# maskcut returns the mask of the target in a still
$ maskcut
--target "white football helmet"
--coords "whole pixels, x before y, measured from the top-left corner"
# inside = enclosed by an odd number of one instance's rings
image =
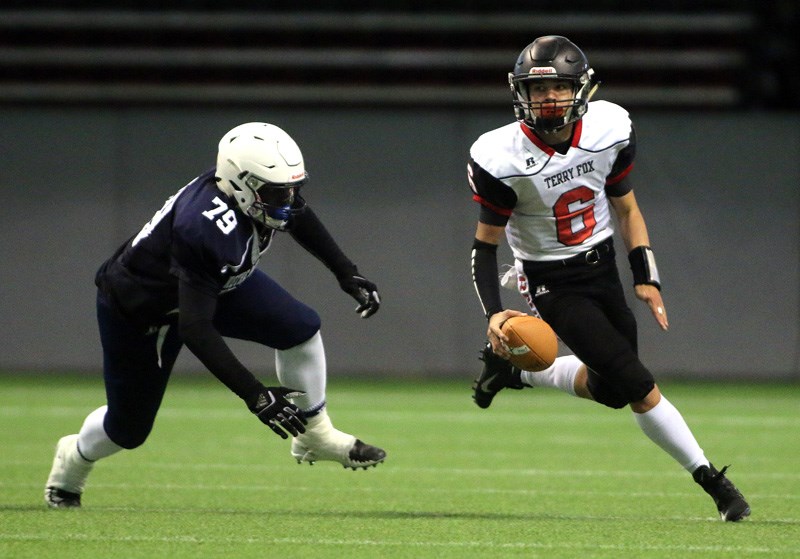
[[[219,144],[216,171],[217,186],[224,193],[234,198],[243,212],[258,223],[274,229],[283,229],[292,214],[301,212],[306,205],[298,195],[299,188],[305,183],[307,176],[301,151],[293,139],[284,131],[275,125],[259,122],[240,124],[224,135]]]

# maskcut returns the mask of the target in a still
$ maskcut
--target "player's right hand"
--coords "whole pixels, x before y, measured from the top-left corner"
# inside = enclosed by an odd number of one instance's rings
[[[650,309],[655,320],[663,331],[669,330],[669,323],[664,303],[659,289],[653,285],[643,284],[638,284],[634,286],[636,297],[647,304]]]
[[[502,331],[502,325],[510,318],[514,316],[524,316],[526,313],[512,309],[506,309],[489,317],[489,324],[487,330],[487,337],[492,347],[493,352],[497,355],[505,359],[510,358],[510,353],[508,347],[508,337]]]
[[[289,435],[295,436],[306,431],[307,421],[302,411],[287,399],[303,395],[304,392],[285,387],[263,387],[252,399],[247,402],[249,408],[262,422],[283,439],[287,439]]]
[[[355,274],[339,278],[340,288],[350,295],[359,303],[355,311],[363,318],[368,318],[377,312],[380,306],[381,301],[375,284],[362,276]]]

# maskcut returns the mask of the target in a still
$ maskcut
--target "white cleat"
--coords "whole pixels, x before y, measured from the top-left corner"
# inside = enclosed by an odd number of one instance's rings
[[[77,447],[78,434],[73,434],[61,438],[56,445],[56,451],[52,467],[46,485],[44,495],[46,503],[52,508],[75,508],[81,506],[81,496],[88,476],[94,464],[80,456]]]
[[[334,428],[326,411],[323,409],[320,413],[309,419],[306,428],[306,432],[295,437],[292,442],[291,453],[298,463],[307,462],[311,464],[317,461],[334,461],[340,463],[343,467],[352,469],[373,467],[385,460],[387,454],[383,449],[364,443],[355,437],[340,431]]]

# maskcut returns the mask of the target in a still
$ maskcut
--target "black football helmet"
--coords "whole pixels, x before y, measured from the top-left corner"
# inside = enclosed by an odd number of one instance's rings
[[[514,71],[508,75],[516,118],[534,130],[542,132],[552,132],[580,119],[585,113],[588,107],[588,102],[599,84],[594,78],[587,57],[574,43],[562,36],[551,35],[537,38],[521,52],[514,67]],[[531,102],[529,94],[530,83],[544,79],[555,79],[570,80],[573,84],[573,99],[554,103]],[[558,115],[542,117],[542,107],[548,104],[549,113]]]

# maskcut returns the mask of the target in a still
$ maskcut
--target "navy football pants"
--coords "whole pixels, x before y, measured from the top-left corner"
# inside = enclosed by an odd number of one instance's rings
[[[183,344],[179,338],[177,330],[177,316],[173,315],[169,323],[146,331],[132,324],[112,309],[103,294],[98,291],[97,304],[97,316],[103,350],[103,367],[108,409],[104,422],[106,432],[113,442],[125,448],[134,448],[142,444],[150,433],[173,367]],[[249,278],[235,289],[220,296],[214,322],[218,330],[223,336],[255,342],[276,349],[287,349],[309,340],[320,328],[320,319],[316,311],[296,299],[260,269],[255,271]]]

